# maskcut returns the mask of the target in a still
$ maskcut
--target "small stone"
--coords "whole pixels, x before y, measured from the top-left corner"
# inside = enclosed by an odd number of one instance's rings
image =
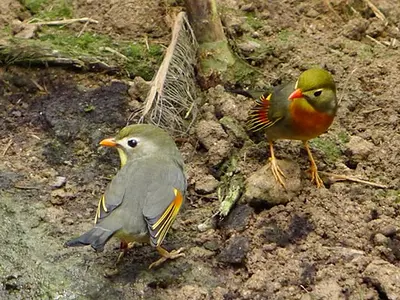
[[[309,8],[306,13],[306,16],[312,18],[317,18],[315,17],[319,16],[319,12],[312,8]]]
[[[200,178],[199,179],[195,184],[195,191],[200,194],[209,194],[215,191],[219,184],[219,181],[215,179],[212,175],[208,174]]]
[[[57,176],[54,181],[50,186],[54,189],[60,188],[64,186],[65,185],[67,181],[66,177],[61,176]]]
[[[255,11],[255,7],[254,3],[249,3],[241,6],[241,10],[247,12],[253,12]]]
[[[222,140],[228,138],[228,136],[222,127],[222,125],[216,121],[212,120],[206,121],[208,120],[202,120],[197,124],[196,129],[196,133],[199,140],[206,149],[208,150],[212,147],[216,145]]]
[[[217,257],[220,262],[235,264],[242,264],[244,261],[249,250],[249,240],[247,237],[241,236],[234,236],[228,240],[227,245],[221,252]]]
[[[342,290],[341,286],[337,283],[339,281],[338,280],[334,278],[329,278],[331,279],[325,279],[317,283],[315,286],[313,294],[315,295],[317,299],[342,300]]]
[[[218,240],[214,239],[212,240],[206,241],[203,245],[203,247],[211,251],[215,251],[219,249],[220,248],[220,244],[219,244]]]
[[[356,161],[360,161],[366,159],[369,155],[369,154],[373,152],[374,148],[374,145],[370,142],[365,140],[358,136],[351,136],[349,141],[346,145],[347,148],[345,152],[349,155]]]
[[[254,205],[265,203],[271,206],[288,203],[293,198],[294,198],[301,187],[300,173],[300,169],[299,165],[292,161],[284,160],[277,160],[280,167],[285,174],[286,178],[285,177],[286,190],[277,182],[271,172],[269,163],[257,171],[247,178],[245,185],[244,199],[246,202],[256,204]]]
[[[257,49],[261,47],[261,44],[254,41],[245,41],[247,42],[239,43],[237,46],[239,49],[246,53],[251,53],[255,51]]]
[[[379,232],[383,235],[387,237],[391,237],[395,235],[397,233],[397,229],[396,226],[389,224],[379,229]]]
[[[388,238],[382,234],[381,233],[377,233],[374,237],[374,241],[375,245],[387,245],[388,243]]]
[[[380,293],[381,297],[385,299],[396,300],[400,300],[400,285],[398,284],[400,280],[400,269],[394,265],[384,260],[380,259],[376,259],[371,262],[366,268],[363,273],[365,281],[375,287]]]
[[[229,213],[227,217],[220,222],[220,225],[223,229],[228,230],[232,230],[240,232],[245,230],[252,214],[254,210],[253,208],[247,205],[238,205]]]
[[[366,31],[366,34],[374,38],[379,37],[385,29],[385,23],[381,20],[377,18],[373,18]]]
[[[343,28],[343,30],[342,34],[346,37],[352,40],[355,40],[360,41],[365,34],[366,31],[369,24],[370,23],[366,20],[362,18],[354,18],[349,21]]]

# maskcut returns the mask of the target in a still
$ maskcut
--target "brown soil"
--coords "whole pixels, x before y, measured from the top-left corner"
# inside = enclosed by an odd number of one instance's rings
[[[305,69],[318,65],[331,71],[338,85],[340,108],[333,125],[312,146],[320,171],[348,175],[387,185],[386,189],[353,182],[328,183],[326,188],[318,189],[309,181],[307,156],[299,142],[277,141],[275,151],[282,164],[293,169],[286,180],[293,183],[288,197],[279,189],[264,201],[251,201],[244,197],[225,220],[199,230],[198,224],[208,223],[219,206],[216,188],[222,178],[221,165],[234,155],[238,158],[238,171],[248,182],[258,174],[269,174],[261,170],[267,163],[269,153],[262,135],[252,136],[253,141],[230,130],[219,121],[224,117],[230,117],[243,127],[252,99],[226,93],[222,87],[213,88],[203,93],[206,104],[189,140],[179,144],[186,159],[189,187],[185,210],[181,213],[168,237],[166,248],[186,247],[186,256],[167,263],[155,270],[147,270],[148,265],[159,256],[150,246],[139,246],[131,250],[118,266],[119,273],[110,277],[103,277],[114,266],[119,242],[111,241],[103,253],[97,254],[90,249],[63,249],[64,241],[91,227],[98,199],[119,164],[116,153],[98,147],[98,140],[113,134],[125,125],[131,109],[129,86],[104,75],[79,74],[57,69],[24,69],[13,67],[2,68],[0,75],[0,220],[2,224],[0,231],[0,299],[355,299],[400,299],[400,118],[400,70],[400,54],[398,50],[400,6],[385,0],[373,1],[387,18],[386,26],[363,1],[227,1],[220,2],[226,32],[241,42],[251,35],[255,41],[269,46],[271,51],[262,57],[250,58],[248,46],[241,54],[264,73],[263,80],[253,84],[261,86],[293,80]],[[145,36],[168,39],[168,19],[164,1],[116,1],[112,4],[99,4],[92,1],[77,1],[75,5],[76,17],[92,17],[101,21],[96,31],[132,40]],[[1,9],[0,24],[16,19]],[[246,22],[246,15],[256,19],[257,24]],[[387,46],[395,38],[398,44]]]

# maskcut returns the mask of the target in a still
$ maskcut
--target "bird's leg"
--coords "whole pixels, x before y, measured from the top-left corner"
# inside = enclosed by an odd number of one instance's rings
[[[175,259],[182,256],[185,256],[185,253],[180,253],[186,249],[182,248],[177,249],[179,250],[174,250],[170,252],[160,246],[157,246],[157,250],[162,257],[156,261],[151,264],[150,263],[149,269],[156,267],[160,265],[169,259]]]
[[[308,143],[308,141],[303,141],[303,143],[308,154],[309,159],[311,164],[310,168],[311,176],[311,180],[313,183],[314,181],[317,186],[317,188],[323,187],[324,185],[324,184],[318,173],[317,165],[316,164],[310,149]]]
[[[128,243],[124,241],[121,241],[120,244],[120,252],[117,259],[116,264],[117,265],[125,254],[129,251],[128,250],[134,247],[135,242],[132,242]]]
[[[273,143],[272,141],[269,142],[270,152],[270,156],[269,160],[271,165],[271,170],[274,176],[276,181],[278,181],[285,189],[285,184],[283,178],[285,178],[285,176],[283,172],[280,168],[278,164],[274,154]]]

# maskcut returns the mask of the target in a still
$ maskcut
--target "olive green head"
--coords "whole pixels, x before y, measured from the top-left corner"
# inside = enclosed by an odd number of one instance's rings
[[[296,83],[295,90],[289,97],[290,101],[297,98],[305,98],[316,110],[330,114],[335,114],[337,109],[336,85],[331,74],[327,71],[323,69],[318,68],[314,68],[305,71],[300,75],[298,80]]]
[[[101,146],[116,147],[119,153],[122,167],[128,160],[150,155],[173,155],[180,156],[179,150],[177,148],[174,141],[165,130],[149,124],[137,124],[133,125],[130,125],[121,129],[119,133],[113,138],[104,139],[100,143]]]

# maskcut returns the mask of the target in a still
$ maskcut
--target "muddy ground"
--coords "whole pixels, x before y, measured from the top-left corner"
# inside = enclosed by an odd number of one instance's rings
[[[337,116],[330,130],[311,143],[320,171],[348,175],[385,185],[387,189],[351,182],[327,182],[326,188],[316,189],[309,180],[307,155],[299,142],[281,141],[276,143],[276,153],[284,169],[292,170],[286,180],[291,183],[288,193],[276,186],[265,169],[269,155],[264,137],[237,133],[221,119],[227,116],[243,127],[252,100],[225,92],[222,87],[213,88],[201,94],[205,103],[200,116],[188,139],[178,141],[187,162],[189,189],[185,209],[179,216],[168,237],[166,248],[186,247],[186,257],[166,263],[158,269],[148,270],[147,266],[159,256],[150,246],[140,246],[129,252],[118,266],[119,273],[110,277],[103,276],[115,267],[118,241],[110,242],[103,253],[95,253],[89,248],[63,249],[64,241],[91,227],[98,199],[119,165],[116,152],[98,148],[98,142],[124,126],[132,109],[132,100],[137,94],[124,78],[100,74],[87,74],[56,68],[2,66],[0,76],[0,223],[0,299],[343,299],[400,299],[400,118],[400,57],[399,46],[400,6],[397,1],[373,0],[382,13],[383,20],[363,1],[258,1],[226,0],[219,3],[226,32],[235,39],[238,53],[264,73],[257,86],[274,85],[296,78],[302,70],[318,65],[327,68],[335,77],[341,102]],[[169,37],[170,11],[165,1],[147,1],[144,7],[141,1],[119,1],[99,5],[91,1],[73,1],[75,17],[94,17],[101,22],[86,29],[133,40],[148,37],[150,42],[167,41]],[[248,189],[256,182],[268,182],[270,191],[266,199],[253,201],[247,191],[226,220],[200,232],[197,225],[208,222],[219,206],[216,189],[222,178],[221,165],[233,156],[237,158],[237,172],[246,180]],[[2,26],[14,20],[30,18],[17,1],[1,1],[0,21]],[[257,52],[260,47],[269,51]]]

